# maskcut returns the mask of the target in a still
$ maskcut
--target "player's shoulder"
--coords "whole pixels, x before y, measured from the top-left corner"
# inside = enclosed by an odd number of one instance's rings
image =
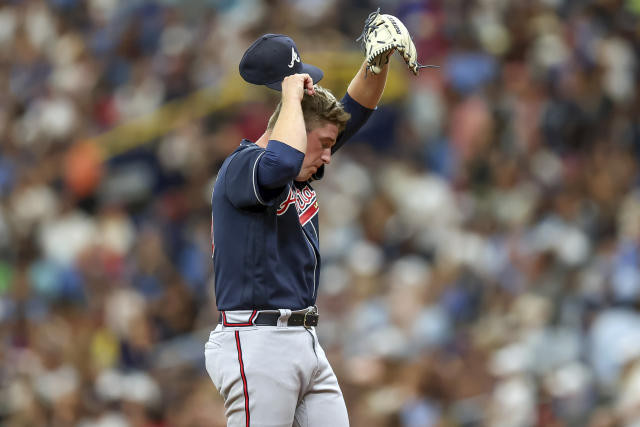
[[[231,170],[234,175],[245,170],[256,161],[265,150],[265,149],[261,147],[249,140],[243,139],[238,147],[230,154],[227,157],[222,164],[218,173],[218,179],[226,177]]]
[[[248,166],[257,159],[264,149],[248,139],[243,139],[233,152],[228,155],[220,167],[216,179],[214,190],[214,197],[216,193],[216,189],[219,189],[216,194],[224,193],[228,179],[234,181],[239,177],[244,175],[244,171],[249,170]]]
[[[240,143],[238,147],[231,153],[229,157],[230,157],[240,152],[247,152],[258,151],[256,152],[264,151],[264,148],[263,148],[259,146],[255,143],[247,139],[243,139]]]
[[[261,147],[255,143],[247,139],[243,139],[240,144],[232,154],[238,155],[240,152],[243,155],[256,155],[265,151],[265,148]]]
[[[246,155],[256,155],[265,150],[253,142],[247,139],[243,139],[237,148],[231,153],[227,157],[224,162],[223,167],[231,162],[235,158],[239,156],[242,157]]]

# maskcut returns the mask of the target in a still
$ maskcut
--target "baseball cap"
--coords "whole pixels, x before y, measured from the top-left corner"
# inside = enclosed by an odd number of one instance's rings
[[[281,91],[282,80],[289,75],[300,73],[307,73],[312,77],[314,84],[321,80],[324,74],[320,68],[302,62],[296,45],[290,37],[280,34],[264,34],[252,43],[243,56],[239,65],[239,72],[243,79],[251,84],[263,85],[276,90]]]

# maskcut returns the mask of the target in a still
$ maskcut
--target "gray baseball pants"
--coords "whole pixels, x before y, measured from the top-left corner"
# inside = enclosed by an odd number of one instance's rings
[[[279,310],[278,326],[256,326],[250,321],[253,311],[225,311],[225,320],[212,331],[205,347],[206,369],[217,389],[224,398],[228,427],[348,427],[349,423],[344,399],[335,375],[318,341],[315,329],[298,326],[286,326],[291,310]]]

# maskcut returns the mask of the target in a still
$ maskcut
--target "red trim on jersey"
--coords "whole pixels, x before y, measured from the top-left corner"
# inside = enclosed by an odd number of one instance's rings
[[[235,336],[238,355],[238,359],[240,368],[240,372],[243,384],[243,391],[245,399],[245,407],[246,423],[246,427],[250,427],[250,421],[249,398],[247,384],[242,355],[242,351],[239,336],[239,331],[235,330]]]
[[[253,326],[253,321],[257,314],[257,310],[253,310],[253,311],[248,321],[248,322],[235,323],[231,323],[227,322],[226,318],[226,314],[223,310],[221,313],[222,313],[223,322],[223,326]]]
[[[319,209],[318,204],[319,203],[315,202],[314,203],[308,206],[305,211],[300,214],[299,216],[300,224],[304,226],[309,220],[313,218],[318,211]]]

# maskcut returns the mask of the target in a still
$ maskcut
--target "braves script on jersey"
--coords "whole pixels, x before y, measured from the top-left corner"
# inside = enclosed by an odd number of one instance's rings
[[[304,227],[318,212],[319,208],[315,192],[310,185],[305,185],[302,189],[296,188],[290,188],[287,198],[281,203],[277,211],[277,215],[282,215],[292,206],[294,205],[300,219],[300,224]]]

